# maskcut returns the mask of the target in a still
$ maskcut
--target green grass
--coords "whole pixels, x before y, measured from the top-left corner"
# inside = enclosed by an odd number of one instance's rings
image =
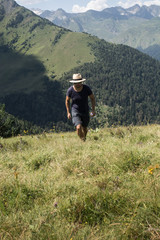
[[[58,240],[69,239],[90,239],[94,240],[111,239],[159,239],[160,235],[160,181],[160,125],[150,125],[138,127],[129,127],[107,128],[96,131],[90,130],[86,143],[80,141],[75,133],[54,133],[31,136],[26,136],[0,140],[0,235],[0,239],[54,239]]]
[[[89,37],[91,36],[81,33],[74,33],[70,32],[68,33],[63,35],[60,41],[57,43],[53,56],[56,55],[56,60],[54,57],[53,61],[55,73],[57,73],[59,77],[60,76],[65,72],[67,72],[72,69],[78,66],[80,66],[87,62],[93,62],[95,59],[94,55],[91,53],[91,49],[89,45],[89,43],[94,42],[94,37]]]

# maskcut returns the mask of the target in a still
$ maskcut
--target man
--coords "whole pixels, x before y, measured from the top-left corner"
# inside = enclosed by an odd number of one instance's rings
[[[87,129],[89,122],[90,119],[89,114],[88,97],[90,98],[92,106],[92,110],[91,115],[92,117],[95,116],[95,98],[89,86],[83,84],[83,82],[87,79],[82,79],[82,77],[80,73],[76,74],[73,74],[73,78],[70,82],[74,85],[70,87],[67,92],[66,97],[66,103],[65,101],[67,111],[67,115],[68,119],[72,119],[72,121],[76,128],[77,133],[81,140],[85,141],[86,139],[87,133]],[[71,108],[71,112],[70,109],[70,100],[72,100]]]

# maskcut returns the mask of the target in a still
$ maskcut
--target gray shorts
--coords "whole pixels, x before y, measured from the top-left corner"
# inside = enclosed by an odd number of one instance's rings
[[[80,124],[84,127],[87,127],[89,123],[90,120],[89,113],[80,113],[74,110],[72,110],[72,121],[75,127]]]

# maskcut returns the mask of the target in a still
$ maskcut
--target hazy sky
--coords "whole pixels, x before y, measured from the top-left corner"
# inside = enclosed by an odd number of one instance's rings
[[[120,6],[127,8],[136,4],[149,6],[150,5],[160,5],[160,0],[152,0],[154,1],[148,0],[16,0],[16,2],[20,5],[30,9],[31,8],[38,8],[44,10],[57,10],[58,8],[62,8],[67,12],[84,12],[90,9],[96,10],[100,11],[107,7]]]

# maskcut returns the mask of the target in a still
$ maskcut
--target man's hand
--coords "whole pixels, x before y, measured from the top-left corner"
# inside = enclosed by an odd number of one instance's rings
[[[92,111],[90,114],[91,117],[94,117],[96,115],[95,112],[96,111]]]
[[[71,119],[71,114],[69,113],[67,113],[67,117],[70,121]]]

